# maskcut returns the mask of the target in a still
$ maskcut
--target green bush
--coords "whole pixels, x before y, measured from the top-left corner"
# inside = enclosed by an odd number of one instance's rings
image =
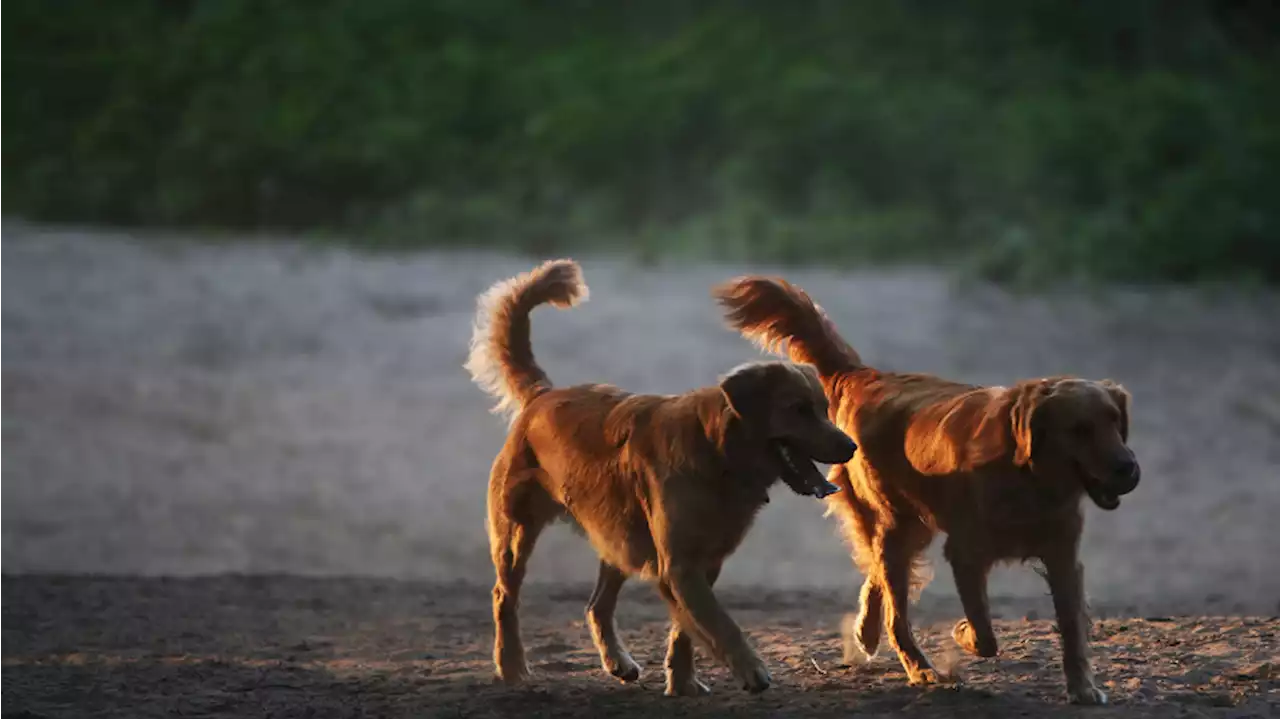
[[[535,250],[615,244],[652,256],[680,255],[796,262],[928,260],[965,262],[992,276],[1019,280],[1062,275],[1127,280],[1280,279],[1280,31],[1280,14],[1267,3],[1192,2],[834,1],[645,2],[496,0],[116,0],[12,0],[4,33],[7,210],[40,219],[139,224],[338,229],[370,243],[488,243]]]

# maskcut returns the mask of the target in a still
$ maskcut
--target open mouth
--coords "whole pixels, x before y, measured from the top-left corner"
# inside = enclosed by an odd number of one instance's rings
[[[822,498],[841,491],[839,487],[827,481],[825,476],[805,454],[783,440],[773,440],[769,443],[773,449],[780,468],[780,477],[797,494]]]
[[[1119,507],[1121,503],[1120,495],[1108,489],[1104,482],[1097,479],[1082,466],[1077,463],[1077,471],[1081,478],[1081,482],[1090,499],[1101,509],[1110,511]]]

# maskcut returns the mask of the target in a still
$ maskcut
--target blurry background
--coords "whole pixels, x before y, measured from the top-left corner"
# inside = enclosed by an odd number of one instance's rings
[[[489,581],[483,501],[487,470],[505,429],[461,369],[477,292],[553,253],[583,257],[593,301],[570,312],[535,315],[535,349],[555,382],[608,381],[639,391],[677,392],[708,383],[755,351],[721,327],[707,288],[745,271],[782,272],[811,291],[870,363],[991,384],[1058,372],[1119,379],[1135,393],[1133,444],[1144,466],[1144,483],[1115,514],[1091,510],[1086,552],[1091,592],[1100,603],[1279,612],[1280,404],[1280,176],[1280,10],[1270,2],[517,2],[513,0],[313,2],[12,0],[4,30],[4,570],[180,574],[228,571],[382,575]],[[780,492],[724,575],[727,584],[855,586],[853,568],[819,504]],[[588,580],[596,564],[582,542],[563,530],[548,534],[531,570],[534,580]],[[1039,579],[1026,570],[998,575],[994,593],[1041,595]]]

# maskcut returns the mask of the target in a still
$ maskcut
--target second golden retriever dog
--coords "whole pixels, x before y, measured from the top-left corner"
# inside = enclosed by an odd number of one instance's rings
[[[749,364],[732,371],[718,385],[675,396],[636,395],[605,384],[554,389],[531,353],[529,313],[543,303],[569,307],[588,294],[577,263],[560,259],[495,286],[482,297],[467,366],[476,382],[499,400],[498,409],[514,414],[507,441],[492,466],[488,496],[488,530],[497,578],[493,592],[496,673],[507,683],[517,683],[528,674],[517,614],[521,584],[540,531],[562,516],[578,526],[600,556],[597,584],[587,607],[587,622],[606,671],[625,681],[637,679],[641,670],[618,638],[613,615],[619,591],[628,575],[653,580],[669,608],[672,624],[666,666],[666,694],[699,695],[709,691],[694,673],[693,640],[700,642],[751,692],[769,687],[770,672],[711,591],[723,563],[738,545],[779,477],[798,493],[819,496],[835,490],[811,462],[840,463],[851,459],[857,446],[829,420],[826,396],[812,368],[777,362]]]
[[[1078,703],[1103,704],[1107,697],[1096,685],[1089,658],[1082,567],[1077,554],[1083,527],[1081,500],[1086,497],[1103,510],[1114,510],[1139,483],[1139,465],[1127,445],[1130,395],[1116,383],[1060,377],[1022,381],[1010,387],[977,387],[927,375],[884,372],[866,366],[808,295],[785,281],[749,276],[714,289],[731,325],[769,350],[785,348],[793,361],[812,364],[819,373],[838,423],[862,448],[852,462],[833,468],[830,479],[844,490],[828,501],[841,520],[865,579],[854,635],[866,655],[875,654],[884,627],[912,683],[937,682],[938,675],[914,640],[908,617],[909,596],[920,579],[913,569],[937,532],[946,533],[945,551],[966,616],[954,627],[953,637],[968,653],[989,658],[997,653],[986,588],[988,572],[997,561],[1039,559],[1045,567],[1061,635],[1064,670],[1069,697]]]

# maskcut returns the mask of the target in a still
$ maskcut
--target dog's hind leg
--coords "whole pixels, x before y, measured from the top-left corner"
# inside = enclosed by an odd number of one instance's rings
[[[828,480],[843,490],[830,500],[831,511],[840,518],[843,533],[852,550],[854,563],[865,578],[860,592],[859,611],[851,626],[846,624],[844,660],[850,664],[862,663],[875,655],[880,643],[884,624],[883,615],[884,595],[880,581],[882,563],[876,553],[875,542],[877,519],[876,512],[859,498],[853,486],[848,468],[844,464],[831,467]]]
[[[860,591],[859,612],[853,620],[849,633],[856,646],[846,645],[844,658],[847,664],[855,664],[867,661],[876,654],[881,640],[884,623],[884,593],[881,586],[875,578],[869,576],[864,582]]]
[[[627,577],[622,571],[601,559],[596,585],[586,609],[586,619],[594,642],[600,654],[604,670],[626,683],[639,679],[640,668],[618,638],[614,615],[619,592]]]
[[[890,633],[890,639],[912,684],[929,684],[938,682],[938,675],[915,641],[908,615],[912,585],[912,572],[916,557],[928,546],[933,533],[917,519],[899,517],[896,524],[888,529],[877,544],[883,564],[883,587],[886,592],[886,623]]]
[[[489,530],[492,558],[496,573],[496,581],[493,590],[493,613],[495,625],[494,658],[497,676],[508,684],[520,683],[529,673],[520,634],[518,612],[520,591],[530,556],[542,529],[560,513],[560,508],[542,487],[531,481],[517,481],[515,472],[498,474],[495,466],[495,476],[491,479],[489,503]]]
[[[680,624],[673,619],[669,637],[669,645],[666,660],[666,686],[665,695],[670,696],[702,696],[710,693],[709,687],[696,678],[694,649],[692,636],[681,628]],[[717,568],[707,573],[708,584],[713,586],[721,571]]]
[[[991,563],[967,555],[958,548],[965,544],[949,538],[943,552],[952,568],[955,582],[965,616],[953,629],[952,636],[959,646],[972,655],[983,657],[994,657],[998,652],[998,644],[991,621],[987,588],[987,581]]]

